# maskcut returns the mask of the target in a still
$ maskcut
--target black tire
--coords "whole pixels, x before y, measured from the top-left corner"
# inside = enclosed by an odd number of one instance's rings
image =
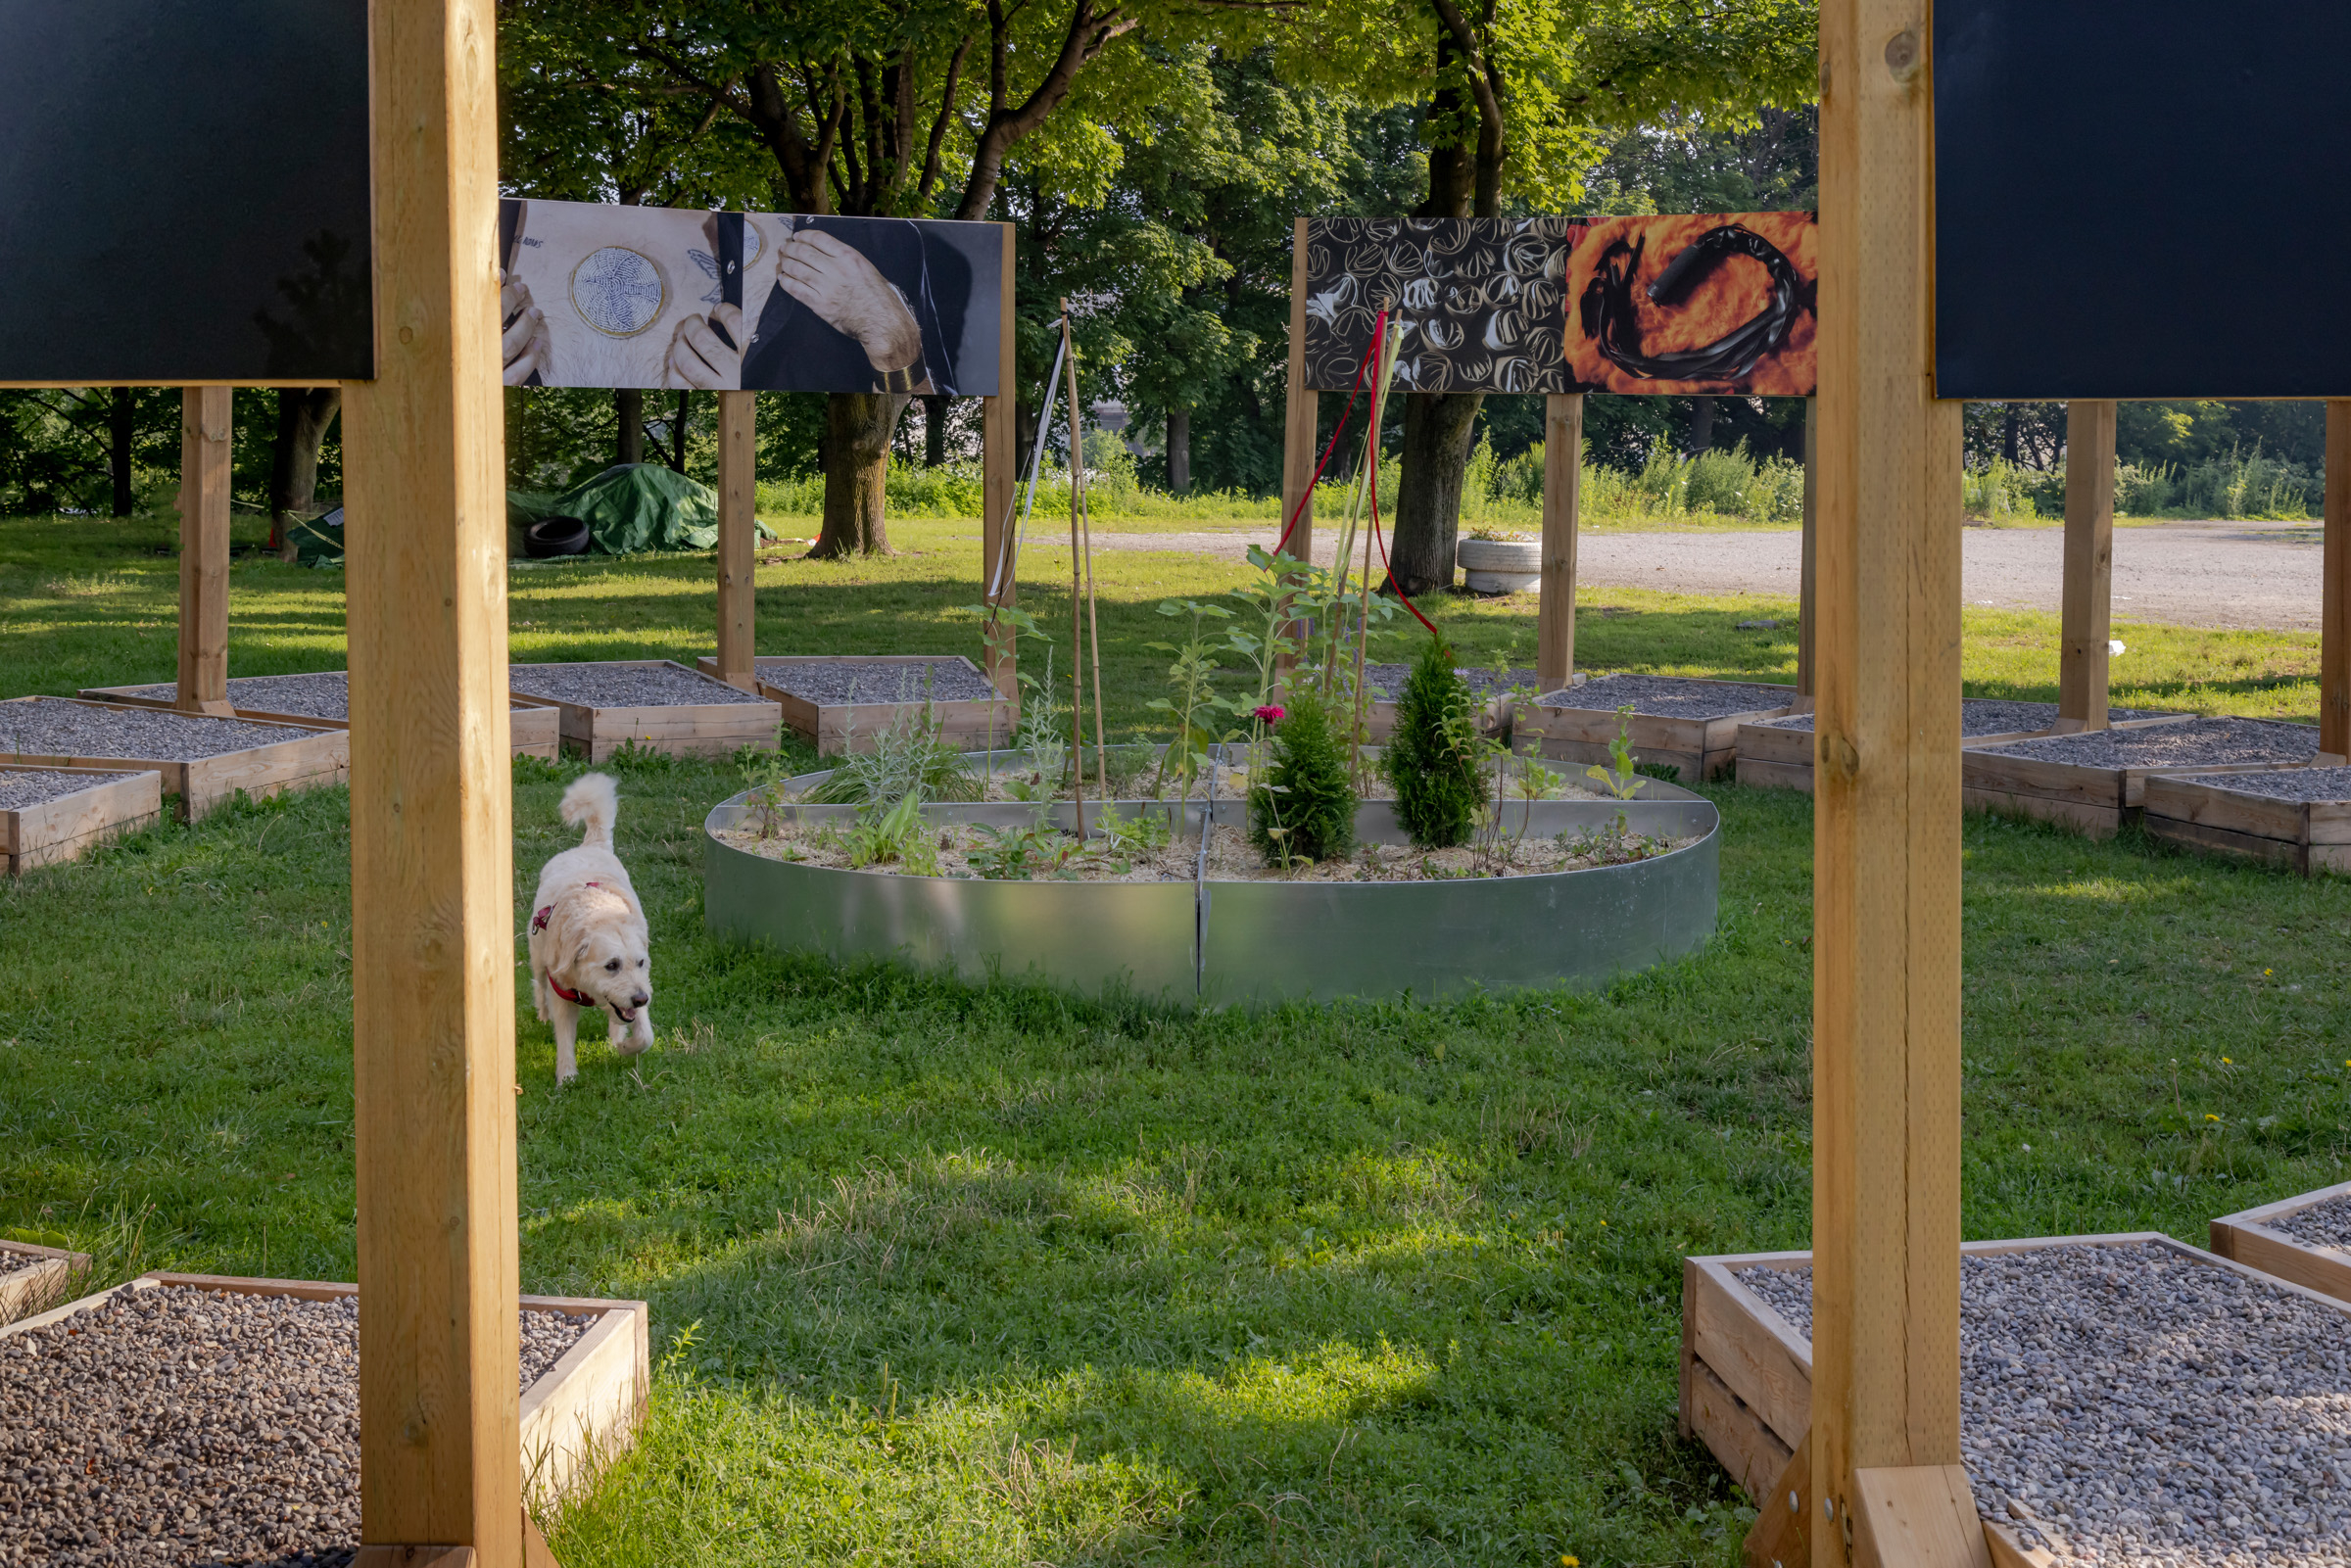
[[[584,553],[591,547],[592,538],[588,525],[577,517],[558,515],[545,518],[528,526],[524,535],[525,553],[534,558],[546,558]]]

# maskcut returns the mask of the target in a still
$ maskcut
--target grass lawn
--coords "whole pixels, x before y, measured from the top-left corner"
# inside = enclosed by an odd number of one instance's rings
[[[984,989],[720,947],[700,932],[698,821],[738,781],[727,767],[657,760],[623,768],[620,844],[653,919],[659,1049],[631,1064],[586,1048],[581,1083],[561,1094],[517,964],[524,1288],[650,1299],[659,1371],[641,1446],[552,1526],[570,1568],[764,1563],[1052,1563],[1732,1564],[1745,1517],[1710,1457],[1673,1433],[1681,1255],[1803,1245],[1808,1227],[1809,799],[1782,792],[1710,787],[1724,814],[1722,926],[1705,952],[1593,993],[1541,993],[1447,1006],[1295,1007],[1255,1015],[1097,1006],[1009,984]],[[18,993],[0,1029],[0,1235],[96,1250],[110,1280],[149,1266],[348,1279],[353,1271],[347,795],[328,789],[161,829],[0,889],[0,962]],[[2351,1028],[2339,1002],[2351,933],[2351,881],[2309,880],[1980,817],[1966,827],[1966,1233],[1969,1238],[2150,1227],[2197,1241],[2211,1215],[2343,1177],[2351,1137]],[[163,524],[0,523],[0,696],[169,676],[175,579]],[[969,649],[977,528],[944,522],[892,529],[909,552],[888,561],[761,569],[762,647],[772,651]],[[517,569],[511,576],[515,658],[693,655],[709,647],[708,558]],[[1603,590],[1580,624],[1588,665],[1786,677],[1794,635],[1733,629],[1789,605]],[[2135,628],[2127,699],[2309,718],[2312,638]],[[241,561],[234,574],[233,672],[340,668],[340,576]],[[1181,556],[1098,557],[1115,719],[1137,726],[1157,683],[1158,596],[1215,592],[1240,573]],[[2053,695],[2051,618],[1970,610],[1967,680],[1985,694]],[[515,764],[517,910],[560,832],[553,803],[577,765]],[[1447,628],[1473,651],[1532,647],[1532,599],[1445,603]]]

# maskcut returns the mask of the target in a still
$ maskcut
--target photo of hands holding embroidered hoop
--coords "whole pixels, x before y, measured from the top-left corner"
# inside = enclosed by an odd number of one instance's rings
[[[972,396],[996,395],[1002,244],[996,223],[749,214],[508,199],[501,203],[502,358],[506,385]]]

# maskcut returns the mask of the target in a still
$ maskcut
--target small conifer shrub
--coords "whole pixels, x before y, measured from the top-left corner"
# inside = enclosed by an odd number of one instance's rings
[[[1399,699],[1395,728],[1381,764],[1395,791],[1397,818],[1415,843],[1426,848],[1450,847],[1465,841],[1473,830],[1475,814],[1484,797],[1480,744],[1475,729],[1475,701],[1467,685],[1456,671],[1453,649],[1433,637],[1415,661]]]
[[[1250,835],[1271,866],[1280,866],[1344,857],[1353,850],[1357,797],[1349,779],[1347,751],[1320,697],[1311,689],[1294,693],[1272,735],[1273,760],[1250,790]]]

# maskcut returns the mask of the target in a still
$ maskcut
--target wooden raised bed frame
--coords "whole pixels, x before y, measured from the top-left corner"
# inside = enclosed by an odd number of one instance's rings
[[[630,741],[650,749],[675,754],[724,759],[746,745],[774,746],[779,722],[774,707],[765,702],[688,703],[602,707],[516,691],[514,699],[556,709],[562,743],[583,750],[590,762],[601,762]],[[560,661],[564,668],[599,662],[609,668],[664,667],[686,673],[686,667],[670,660],[623,660],[619,661]],[[556,665],[510,665],[511,674]]]
[[[921,699],[823,706],[759,678],[759,671],[777,666],[839,663],[929,665],[958,661],[977,676],[981,672],[967,659],[951,655],[760,656],[753,661],[755,693],[780,705],[785,726],[813,742],[820,756],[873,749],[873,736],[926,706]],[[937,718],[943,740],[972,750],[986,746],[992,736],[998,746],[1008,746],[1018,723],[1018,702],[1010,696],[936,701],[929,704]],[[696,661],[699,673],[717,678],[716,658],[705,656]]]
[[[1813,782],[1815,731],[1796,731],[1757,721],[1741,724],[1737,737],[1737,782],[1743,784],[1787,787],[1811,793]],[[2004,744],[2020,740],[2079,732],[2085,725],[2078,719],[2062,719],[2043,729],[1961,737],[1962,749]],[[2184,715],[2113,722],[2109,728],[2128,729],[2172,722]]]
[[[0,755],[0,762],[29,767],[123,772],[154,771],[161,775],[163,793],[178,796],[178,820],[194,823],[238,794],[259,800],[292,789],[344,783],[349,777],[349,733],[313,724],[249,719],[242,721],[285,730],[287,739],[211,757],[186,760],[19,754]],[[16,702],[70,702],[80,706],[118,710],[129,705],[55,697],[35,696],[9,700]]]
[[[1809,1251],[1685,1258],[1680,1385],[1680,1424],[1683,1437],[1698,1436],[1758,1505],[1759,1517],[1747,1542],[1750,1568],[1769,1568],[1771,1558],[1757,1543],[1789,1539],[1776,1531],[1789,1526],[1782,1484],[1810,1424],[1811,1346],[1783,1317],[1734,1277],[1749,1267],[1794,1268],[1811,1265]],[[2220,1251],[2220,1226],[2242,1218],[2214,1222],[2216,1248],[2208,1253],[2153,1231],[1987,1241],[1962,1244],[1962,1257],[1997,1256],[2070,1245],[2157,1245],[2186,1258],[2294,1290],[2351,1317],[2351,1304]],[[2003,1568],[2055,1561],[2045,1550],[2026,1548],[2005,1526],[1986,1524],[1992,1559]],[[2349,1184],[2247,1212],[2263,1214],[2351,1189]],[[1813,1499],[1806,1495],[1801,1511],[1808,1520]]]
[[[2192,848],[2250,860],[2285,866],[2306,876],[2321,872],[2351,873],[2351,800],[2297,800],[2234,790],[2190,777],[2159,776],[2146,781],[2142,822],[2149,835]]]
[[[2292,1237],[2269,1222],[2327,1200],[2351,1194],[2351,1183],[2341,1183],[2212,1220],[2210,1227],[2211,1251],[2223,1257],[2345,1303],[2351,1303],[2351,1251],[2327,1248]]]
[[[1742,725],[1805,711],[1811,701],[1787,687],[1787,704],[1701,720],[1635,714],[1624,721],[1638,764],[1676,767],[1680,783],[1699,783],[1733,771]],[[1522,701],[1513,718],[1513,745],[1554,760],[1605,764],[1611,761],[1609,745],[1618,736],[1619,716],[1613,709],[1553,708]],[[1768,686],[1772,683],[1692,680],[1692,686]]]
[[[0,862],[10,876],[20,876],[30,869],[74,860],[110,837],[144,827],[161,816],[163,788],[162,775],[154,769],[125,765],[113,769],[81,768],[39,770],[88,775],[88,784],[80,789],[24,807],[0,809]],[[0,775],[21,769],[0,762]]]
[[[2322,764],[2329,760],[2323,752],[2311,763],[2266,763],[2107,768],[1998,754],[1980,749],[1982,742],[1970,742],[1962,757],[1962,804],[1969,809],[2006,811],[2073,828],[2092,837],[2112,837],[2123,826],[2141,820],[2148,781],[2165,775],[2271,772]],[[2139,728],[2183,721],[2169,719],[2114,728]]]
[[[516,694],[510,704],[510,746],[512,754],[554,760],[560,755],[559,716],[553,703]],[[233,714],[240,719],[289,724],[307,728],[349,731],[348,719],[283,714],[268,710],[233,707]],[[177,705],[173,701],[134,695],[140,687],[83,689],[76,693],[81,698],[114,704],[170,709]]]
[[[526,1497],[545,1505],[585,1488],[608,1459],[631,1446],[646,1411],[649,1389],[648,1305],[638,1301],[525,1296],[518,1298],[518,1307],[595,1319],[581,1339],[522,1394],[520,1402],[521,1463]],[[309,1301],[338,1301],[359,1294],[356,1284],[156,1272],[0,1328],[0,1339],[47,1325],[94,1307],[120,1292],[166,1287],[183,1287],[232,1294],[289,1297]]]
[[[68,1292],[73,1279],[87,1270],[92,1262],[89,1255],[59,1249],[0,1240],[0,1254],[36,1258],[39,1261],[0,1273],[0,1325],[19,1315],[38,1311]]]

